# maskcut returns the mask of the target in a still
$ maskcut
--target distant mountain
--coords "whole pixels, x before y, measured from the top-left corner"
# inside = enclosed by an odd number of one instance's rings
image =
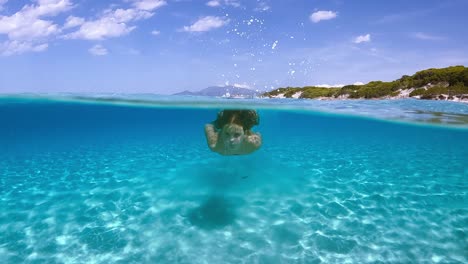
[[[213,86],[201,90],[196,92],[187,91],[179,92],[172,95],[182,95],[203,96],[223,97],[232,98],[250,98],[255,97],[261,94],[261,92],[249,89],[232,86]]]

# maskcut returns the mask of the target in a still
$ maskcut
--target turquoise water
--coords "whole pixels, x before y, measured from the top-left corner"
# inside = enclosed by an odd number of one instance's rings
[[[444,102],[402,101],[293,101],[262,101],[210,100],[197,103],[160,98],[156,105],[132,98],[131,102],[104,102],[9,98],[0,98],[0,263],[380,263],[468,263],[468,121],[468,105]],[[221,156],[208,150],[202,125],[213,120],[221,107],[235,107],[253,104],[260,114],[260,125],[254,128],[263,136],[263,148],[248,156]]]

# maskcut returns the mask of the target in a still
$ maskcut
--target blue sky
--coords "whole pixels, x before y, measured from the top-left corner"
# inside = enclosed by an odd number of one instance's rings
[[[291,86],[348,84],[378,80],[390,81],[426,68],[468,64],[468,0],[436,1],[382,1],[368,0],[356,1],[334,0],[148,0],[0,0],[0,92],[85,92],[148,93],[169,94],[185,90],[196,90],[215,85],[232,85],[262,90]]]

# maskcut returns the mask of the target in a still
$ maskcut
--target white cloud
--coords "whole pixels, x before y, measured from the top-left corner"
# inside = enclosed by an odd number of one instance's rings
[[[163,0],[138,0],[134,2],[135,9],[136,8],[140,10],[152,11],[163,6],[167,4],[167,2]]]
[[[365,34],[367,35],[361,35],[357,37],[352,41],[357,44],[365,42],[370,42],[371,40],[371,35],[369,34]]]
[[[265,2],[259,2],[257,6],[254,10],[255,11],[260,12],[264,12],[269,10],[272,8]]]
[[[337,17],[337,12],[331,11],[319,11],[312,13],[310,16],[310,20],[315,23],[317,23],[323,20],[329,20],[333,19]]]
[[[243,88],[250,89],[250,86],[249,85],[245,83],[241,84],[237,83],[233,83],[235,84],[231,85],[237,88]]]
[[[362,82],[357,82],[353,83],[353,85],[360,86],[360,85],[364,85],[364,83]]]
[[[159,35],[160,35],[160,31],[157,30],[153,30],[151,33],[151,34],[156,36]]]
[[[222,26],[226,25],[229,21],[224,19],[220,17],[208,16],[207,16],[200,19],[190,26],[184,26],[183,31],[190,32],[203,32],[222,27]]]
[[[41,52],[47,49],[49,45],[45,43],[41,44],[34,44],[30,42],[18,41],[14,40],[12,41],[7,41],[3,43],[0,43],[0,54],[3,56],[8,56],[21,54],[27,52]]]
[[[92,47],[88,50],[92,55],[99,56],[103,56],[108,54],[108,52],[106,48],[105,48],[101,45],[98,44]]]
[[[87,21],[83,23],[77,31],[71,33],[64,36],[64,38],[71,39],[101,40],[107,38],[113,37],[117,37],[128,34],[130,32],[136,27],[134,26],[128,26],[125,20],[119,19],[119,15],[115,12],[121,13],[122,9],[118,9],[111,13],[104,16],[99,19],[92,21]]]
[[[33,17],[11,16],[13,17],[4,17],[0,18],[0,34],[6,34],[10,40],[34,41],[55,34],[59,32],[58,26],[50,21],[43,20]]]
[[[240,7],[241,6],[240,1],[236,0],[224,0],[225,5],[236,7]]]
[[[237,0],[211,0],[207,2],[206,5],[212,7],[227,6],[240,7],[241,5],[239,1]]]
[[[116,10],[106,12],[102,17],[96,20],[83,22],[80,27],[79,30],[66,35],[65,38],[76,39],[99,40],[112,37],[117,37],[128,34],[136,27],[127,25],[127,23],[137,20],[144,19],[151,17],[152,13],[144,10],[128,9],[118,9]]]
[[[43,19],[46,17],[52,17],[69,10],[74,6],[70,0],[35,0],[36,4],[28,5],[23,6],[20,11],[17,12],[10,16],[0,16],[0,35],[3,34],[7,36],[8,40],[1,44],[1,53],[4,55],[11,55],[24,53],[29,51],[34,52],[44,51],[48,47],[47,43],[50,37],[60,33],[59,26],[52,21]],[[6,1],[1,2],[5,3]]]
[[[38,0],[39,5],[26,5],[18,12],[10,16],[0,16],[0,34],[6,34],[10,40],[34,40],[38,38],[45,37],[59,32],[58,26],[51,21],[41,19],[42,16],[54,16],[62,12],[69,10],[72,6],[71,2],[67,0]]]
[[[122,36],[128,34],[137,27],[129,24],[133,22],[150,18],[154,15],[154,10],[165,5],[166,1],[154,0],[140,0],[138,1],[132,1],[135,8],[123,9],[119,8],[114,10],[111,9],[105,10],[99,19],[87,21],[81,18],[68,18],[72,21],[81,23],[79,29],[76,31],[62,36],[67,39],[103,40],[103,39]]]
[[[82,18],[73,16],[69,16],[66,21],[65,25],[64,26],[65,30],[67,28],[71,28],[76,27],[81,25],[86,21]]]
[[[220,1],[218,0],[214,0],[207,2],[206,5],[212,7],[216,7],[221,5]]]
[[[29,17],[51,16],[55,16],[65,11],[67,11],[74,7],[70,0],[36,0],[38,5],[26,5],[17,13],[22,13]]]
[[[441,40],[445,38],[437,36],[436,36],[420,32],[417,32],[412,35],[413,37],[422,40]]]

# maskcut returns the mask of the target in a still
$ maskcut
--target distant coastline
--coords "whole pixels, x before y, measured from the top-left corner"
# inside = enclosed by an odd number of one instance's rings
[[[261,94],[260,97],[273,98],[287,98],[306,99],[329,100],[362,99],[396,99],[411,98],[429,100],[444,100],[468,103],[468,68],[463,66],[454,66],[440,69],[433,68],[420,71],[411,76],[405,75],[399,79],[390,82],[374,81],[361,85],[346,85],[340,88],[328,88],[312,86],[300,87],[290,87],[280,88]]]

